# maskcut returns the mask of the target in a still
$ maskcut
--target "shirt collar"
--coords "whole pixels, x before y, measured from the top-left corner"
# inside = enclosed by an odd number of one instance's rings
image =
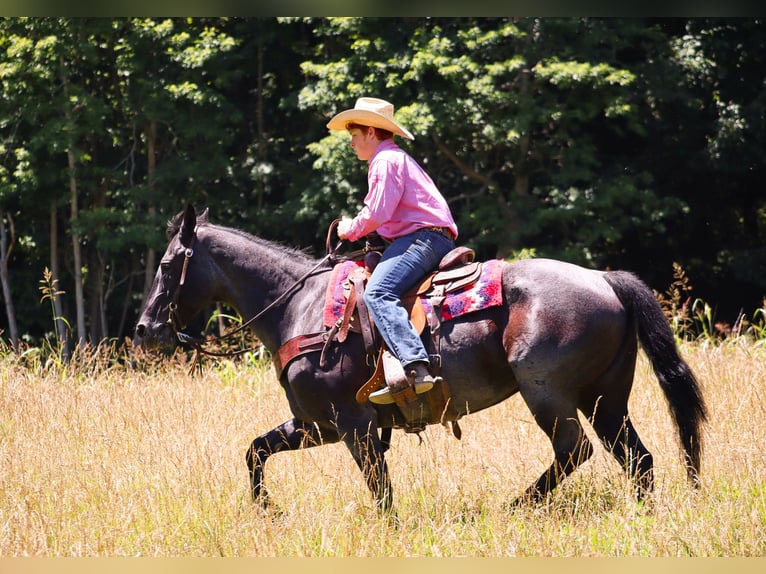
[[[393,140],[393,138],[389,139],[386,139],[380,142],[373,152],[373,153],[368,161],[372,162],[379,152],[386,150],[394,149],[398,149],[397,144]]]

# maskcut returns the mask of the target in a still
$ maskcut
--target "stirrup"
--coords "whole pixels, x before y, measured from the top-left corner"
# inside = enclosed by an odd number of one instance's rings
[[[389,404],[393,404],[395,401],[393,394],[388,386],[386,386],[370,394],[369,401],[378,404],[386,405]],[[431,390],[434,385],[434,381],[432,380],[425,380],[415,383],[415,390],[416,394],[422,394]]]

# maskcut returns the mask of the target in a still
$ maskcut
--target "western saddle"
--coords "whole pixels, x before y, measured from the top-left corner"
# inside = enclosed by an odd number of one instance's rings
[[[449,384],[440,377],[441,363],[440,349],[441,307],[447,294],[467,288],[476,283],[482,272],[482,262],[475,262],[475,251],[463,246],[451,250],[441,261],[436,271],[428,275],[414,288],[402,297],[403,304],[410,314],[410,319],[418,332],[422,334],[427,324],[430,331],[430,370],[437,382],[431,390],[421,395],[416,394],[399,361],[390,352],[382,341],[365,305],[363,295],[366,282],[381,257],[380,251],[365,251],[363,264],[349,274],[344,284],[346,303],[343,316],[327,331],[299,336],[286,342],[273,359],[279,377],[290,361],[305,353],[321,351],[320,367],[326,365],[326,354],[333,341],[343,343],[351,331],[362,335],[369,364],[373,365],[371,377],[357,392],[356,399],[360,404],[368,401],[369,395],[385,383],[389,386],[396,404],[407,422],[403,427],[406,432],[420,432],[429,424],[450,422],[455,436],[460,439],[461,433],[457,420],[460,416],[451,403]],[[427,298],[433,311],[427,313],[422,298]]]

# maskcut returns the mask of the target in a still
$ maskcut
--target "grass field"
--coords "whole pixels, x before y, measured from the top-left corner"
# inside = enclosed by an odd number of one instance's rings
[[[681,351],[701,381],[709,407],[701,491],[692,491],[687,485],[674,430],[660,389],[642,353],[630,406],[634,424],[655,457],[657,489],[651,505],[638,505],[617,463],[602,448],[541,506],[508,510],[504,505],[527,487],[551,461],[551,447],[519,397],[462,420],[463,438],[459,442],[444,427],[432,426],[420,437],[396,431],[388,457],[399,523],[377,516],[361,475],[344,446],[332,445],[274,456],[266,466],[266,482],[276,506],[270,513],[250,502],[244,454],[252,439],[291,416],[269,363],[208,361],[204,373],[190,378],[183,358],[140,371],[98,363],[45,364],[32,354],[21,358],[7,352],[0,361],[0,556],[315,556],[477,556],[481,557],[688,556],[752,557],[766,555],[766,401],[766,347],[742,340],[722,344],[684,343]]]

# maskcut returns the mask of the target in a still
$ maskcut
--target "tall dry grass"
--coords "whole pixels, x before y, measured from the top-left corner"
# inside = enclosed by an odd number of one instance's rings
[[[111,364],[42,364],[7,353],[0,361],[0,556],[678,556],[753,556],[766,554],[765,415],[766,348],[737,341],[723,344],[683,344],[682,351],[703,384],[710,411],[701,491],[688,488],[670,416],[649,365],[641,354],[631,406],[634,422],[655,459],[657,489],[652,505],[638,505],[617,463],[601,449],[558,489],[546,505],[508,510],[505,506],[545,469],[552,458],[549,444],[519,397],[461,420],[463,439],[458,441],[443,427],[431,427],[419,437],[396,431],[388,459],[394,485],[398,523],[378,516],[359,472],[344,446],[332,445],[274,456],[267,465],[266,481],[276,506],[267,512],[250,502],[244,453],[253,438],[289,418],[287,403],[268,363],[208,362],[204,374],[188,377],[183,359],[137,371]]]

